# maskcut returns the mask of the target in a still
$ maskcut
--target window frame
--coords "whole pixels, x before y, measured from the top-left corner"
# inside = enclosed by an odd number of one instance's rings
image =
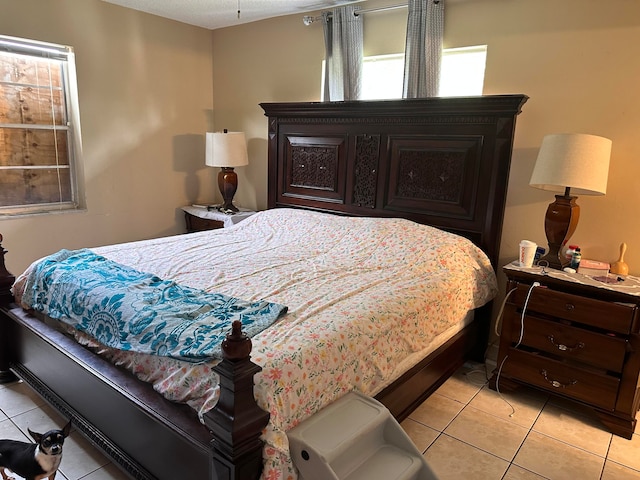
[[[43,214],[76,211],[84,206],[84,194],[82,176],[82,148],[75,55],[72,47],[68,46],[9,36],[0,35],[0,54],[21,55],[38,59],[57,60],[61,62],[62,89],[64,97],[64,108],[66,112],[66,125],[62,128],[52,124],[50,130],[54,131],[66,131],[67,145],[68,166],[63,168],[58,164],[50,167],[59,171],[68,171],[70,191],[70,200],[66,201],[20,205],[12,205],[0,206],[0,219],[26,215]],[[14,128],[33,128],[32,124],[22,124],[0,123],[0,126]],[[25,168],[20,166],[0,166],[0,171],[14,169]]]

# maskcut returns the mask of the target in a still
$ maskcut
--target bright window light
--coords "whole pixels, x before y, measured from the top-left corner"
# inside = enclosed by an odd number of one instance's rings
[[[385,55],[366,57],[363,60],[361,99],[365,100],[372,100],[402,98],[404,69],[404,54],[391,54]]]
[[[445,49],[442,57],[439,96],[471,96],[482,95],[487,51],[487,45]],[[394,99],[402,98],[404,67],[404,53],[365,57],[363,61],[362,100]],[[324,80],[324,61],[322,79]],[[322,93],[324,88],[322,83]]]
[[[486,60],[487,50],[487,45],[447,49],[443,50],[439,90],[439,96],[469,96],[482,95]]]

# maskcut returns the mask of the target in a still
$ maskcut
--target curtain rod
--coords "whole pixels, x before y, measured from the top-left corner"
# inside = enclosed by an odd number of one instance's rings
[[[376,8],[366,9],[354,11],[354,16],[358,16],[362,14],[369,13],[391,10],[407,7],[407,4],[400,4],[396,5],[389,6]],[[315,17],[309,16],[303,16],[303,22],[306,27],[317,21],[321,20],[323,18],[321,14],[320,16]],[[328,15],[331,15],[330,11]]]

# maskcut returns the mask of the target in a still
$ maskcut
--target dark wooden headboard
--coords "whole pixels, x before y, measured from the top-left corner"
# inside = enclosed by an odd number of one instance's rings
[[[497,96],[412,99],[401,100],[306,103],[260,103],[268,119],[268,206],[304,208],[348,215],[400,217],[431,225],[468,237],[482,248],[497,267],[516,117],[529,97],[523,95],[501,95]]]

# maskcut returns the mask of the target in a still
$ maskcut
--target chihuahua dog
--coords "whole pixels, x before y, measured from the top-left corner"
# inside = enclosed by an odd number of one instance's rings
[[[54,480],[62,458],[62,448],[65,438],[69,435],[71,427],[71,421],[61,430],[51,430],[43,434],[27,430],[37,443],[29,443],[12,440],[0,440],[0,473],[4,480],[14,480],[5,473],[6,468],[28,480]]]

